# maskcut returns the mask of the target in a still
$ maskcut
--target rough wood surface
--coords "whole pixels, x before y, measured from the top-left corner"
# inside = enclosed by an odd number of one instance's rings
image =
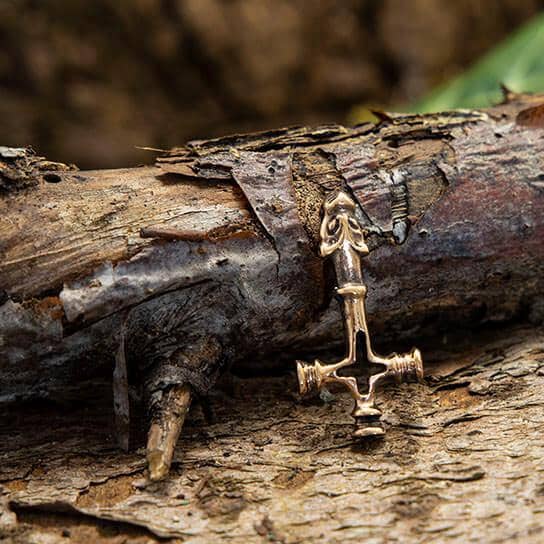
[[[542,96],[507,96],[505,103],[487,112],[463,111],[421,116],[380,113],[382,122],[349,128],[339,126],[282,130],[192,143],[160,157],[155,166],[120,171],[81,172],[37,158],[30,151],[1,148],[0,261],[2,300],[0,302],[1,401],[16,401],[14,411],[22,410],[21,399],[77,397],[79,405],[87,383],[95,395],[97,380],[106,378],[110,384],[117,355],[114,380],[118,421],[123,429],[117,439],[126,446],[129,398],[140,394],[164,437],[156,452],[169,452],[182,424],[153,411],[178,387],[187,392],[182,408],[169,411],[183,416],[191,396],[213,395],[217,378],[232,364],[261,375],[270,366],[342,341],[342,321],[324,261],[316,257],[317,228],[323,195],[342,186],[359,201],[371,253],[365,260],[371,330],[383,342],[395,340],[395,349],[416,336],[440,338],[443,333],[528,317],[534,324],[542,321],[544,292],[544,126],[542,125]],[[347,415],[335,408],[316,408],[320,417],[312,420],[311,408],[282,403],[295,378],[249,381],[249,400],[223,403],[221,424],[198,454],[177,463],[186,468],[177,481],[133,491],[132,480],[122,491],[113,485],[112,498],[95,497],[92,488],[143,471],[143,456],[105,452],[107,401],[94,398],[99,424],[96,447],[79,411],[77,433],[63,434],[68,428],[49,429],[42,420],[19,439],[41,440],[28,448],[7,446],[16,474],[4,479],[24,493],[10,495],[15,510],[36,504],[148,527],[155,534],[203,541],[218,533],[233,540],[251,537],[305,541],[307,531],[327,541],[336,531],[345,531],[348,539],[376,529],[376,523],[402,541],[402,531],[437,533],[436,539],[472,535],[477,507],[467,513],[459,504],[478,489],[466,485],[492,474],[489,490],[500,484],[497,457],[481,455],[487,436],[501,436],[505,456],[517,443],[526,444],[538,401],[540,348],[529,339],[540,331],[521,333],[521,339],[489,350],[513,349],[502,359],[471,360],[469,401],[451,411],[436,388],[415,387],[390,397],[383,412],[400,415],[384,443],[361,451],[349,447]],[[526,516],[520,533],[529,539],[540,530],[538,508],[504,513],[489,496],[481,519],[498,518],[512,537],[514,521]],[[190,467],[220,466],[223,442],[228,476],[205,479],[193,496],[201,513],[181,509],[191,492]],[[391,497],[417,494],[417,482],[440,482],[421,492],[423,506],[407,507],[406,519],[426,508],[432,512],[416,523],[397,522],[403,501],[388,503]],[[19,474],[48,439],[44,428],[60,446],[42,450],[51,482],[32,470]],[[280,494],[292,483],[315,477],[320,487],[292,503]],[[449,442],[466,424],[471,464],[463,462]],[[247,440],[258,429],[272,440],[254,448]],[[279,471],[261,481],[267,470],[244,468],[258,461]],[[432,369],[437,349],[422,345],[425,361]],[[489,432],[480,437],[472,420],[490,421]],[[471,522],[468,529],[438,525],[451,519]],[[187,438],[205,441],[199,430],[184,439],[178,451],[187,451]],[[289,521],[301,511],[300,533],[293,532]],[[439,383],[447,391],[461,388],[446,376]],[[17,434],[8,413],[7,435]],[[523,485],[537,486],[532,476],[523,476]],[[66,464],[74,460],[76,484]],[[103,452],[109,464],[93,464]],[[8,512],[2,518],[10,523],[14,516]]]
[[[433,542],[540,543],[544,534],[544,397],[544,331],[541,327],[494,330],[473,337],[442,336],[429,351],[433,365],[426,384],[391,388],[384,393],[388,430],[385,440],[364,447],[353,446],[347,396],[340,394],[332,402],[301,402],[296,393],[295,376],[239,378],[232,387],[215,390],[212,399],[217,421],[205,426],[198,410],[191,413],[168,481],[146,485],[144,459],[138,452],[124,454],[113,449],[107,423],[111,417],[92,389],[89,401],[61,409],[53,405],[19,406],[5,415],[0,431],[0,479],[3,491],[0,531],[8,542],[96,542],[102,544],[158,542],[159,537],[195,544],[215,542],[252,543],[271,542],[298,543],[321,542],[426,543]]]
[[[465,111],[431,115],[381,114],[383,122],[351,128],[335,126],[278,130],[259,134],[193,142],[160,158],[156,167],[94,172],[31,169],[35,187],[11,183],[0,204],[0,275],[3,298],[0,310],[2,398],[6,400],[61,391],[101,372],[111,372],[123,329],[129,377],[148,384],[148,392],[186,382],[201,394],[209,391],[223,367],[283,350],[287,355],[341,339],[341,319],[323,263],[314,257],[322,195],[345,183],[361,203],[361,222],[369,229],[371,254],[366,260],[371,328],[385,340],[436,333],[455,324],[468,327],[527,315],[534,321],[541,320],[544,273],[544,127],[536,111],[544,98],[507,95],[505,103],[487,112]],[[12,157],[8,154],[3,159],[3,171],[28,169],[33,156]],[[392,237],[402,244],[390,245]]]

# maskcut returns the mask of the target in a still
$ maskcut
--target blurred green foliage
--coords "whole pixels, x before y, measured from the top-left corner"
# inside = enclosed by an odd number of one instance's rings
[[[430,112],[456,108],[475,108],[488,106],[501,100],[500,83],[504,84],[509,89],[516,92],[544,92],[544,13],[534,18],[486,55],[465,73],[438,88],[408,110],[415,112]]]

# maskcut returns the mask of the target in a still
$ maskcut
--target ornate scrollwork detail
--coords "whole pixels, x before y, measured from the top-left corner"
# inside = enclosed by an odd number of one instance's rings
[[[365,241],[364,232],[355,217],[356,204],[347,193],[340,191],[325,200],[323,207],[323,219],[321,224],[320,233],[321,240],[320,249],[320,256],[325,257],[330,255],[344,244],[349,244],[356,252],[366,255],[369,251]]]

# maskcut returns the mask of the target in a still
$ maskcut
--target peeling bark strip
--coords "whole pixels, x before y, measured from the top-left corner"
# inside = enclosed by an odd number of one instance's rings
[[[308,237],[302,226],[297,210],[296,194],[293,186],[292,167],[289,155],[284,153],[261,154],[253,152],[241,152],[239,163],[235,165],[232,171],[233,178],[243,191],[252,210],[277,253],[277,281],[284,284],[282,296],[307,299],[307,309],[305,314],[294,315],[296,322],[291,323],[291,316],[284,315],[286,329],[292,326],[304,326],[316,313],[322,302],[322,263],[312,251]]]
[[[39,170],[36,187],[6,191],[0,204],[0,283],[3,295],[0,310],[2,400],[57,394],[101,374],[111,374],[121,328],[125,322],[125,353],[129,377],[144,385],[150,407],[164,391],[187,384],[198,394],[208,394],[224,367],[245,361],[257,367],[265,356],[292,360],[297,352],[337,342],[342,338],[340,315],[320,260],[313,258],[323,194],[342,185],[359,200],[361,217],[369,231],[371,255],[367,258],[370,326],[384,339],[436,333],[452,326],[472,326],[524,316],[542,320],[544,281],[544,129],[535,121],[544,97],[512,96],[506,103],[485,112],[462,111],[431,115],[387,115],[378,125],[368,124],[353,128],[334,126],[289,129],[190,143],[159,158],[155,167],[85,172],[55,170],[55,183],[48,182],[47,171]],[[2,151],[2,168],[19,168],[10,153]],[[405,242],[395,247],[387,242],[392,238]]]
[[[113,397],[115,418],[116,436],[119,447],[125,451],[129,450],[130,428],[130,410],[129,389],[125,348],[125,327],[123,323],[120,333],[119,346],[115,358],[115,364],[113,372]]]

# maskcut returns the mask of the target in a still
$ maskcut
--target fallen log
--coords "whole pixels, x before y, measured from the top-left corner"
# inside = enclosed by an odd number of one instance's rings
[[[171,389],[188,385],[194,394],[207,395],[224,368],[246,361],[258,368],[265,359],[292,360],[298,353],[337,343],[342,339],[342,322],[327,266],[316,255],[321,204],[326,193],[345,187],[361,205],[359,220],[367,231],[370,254],[366,259],[370,327],[383,341],[440,333],[451,327],[470,327],[522,317],[542,320],[544,273],[544,152],[543,97],[506,94],[504,103],[487,111],[457,111],[423,116],[380,113],[381,122],[349,128],[338,126],[288,129],[191,143],[161,155],[154,166],[120,170],[83,172],[39,159],[30,151],[1,148],[2,200],[0,204],[1,368],[3,401],[58,394],[115,368],[118,418],[127,429],[128,392],[122,376],[143,387],[156,435],[171,442],[172,414],[182,418],[185,408],[171,410]],[[156,474],[165,470],[155,463]]]

